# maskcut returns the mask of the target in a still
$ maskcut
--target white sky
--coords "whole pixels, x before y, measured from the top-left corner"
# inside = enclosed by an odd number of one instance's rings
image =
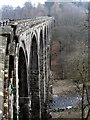
[[[48,0],[0,0],[0,7],[3,5],[12,5],[13,7],[17,7],[18,6],[22,7],[26,1],[30,1],[34,4],[35,2],[36,6],[39,1],[39,3],[43,3]],[[80,0],[83,1],[90,1],[90,0]],[[54,0],[56,1],[62,1],[62,0]],[[64,0],[63,1],[67,1],[68,0]],[[49,0],[52,1],[53,1],[53,0]],[[74,0],[72,0],[72,1],[73,1]],[[78,0],[76,0],[76,1],[77,1]]]
[[[10,5],[14,7],[20,6],[21,8],[23,6],[25,2],[29,1],[30,3],[30,1],[34,4],[35,3],[36,5],[39,1],[39,3],[43,3],[47,0],[0,0],[0,7],[3,5]]]

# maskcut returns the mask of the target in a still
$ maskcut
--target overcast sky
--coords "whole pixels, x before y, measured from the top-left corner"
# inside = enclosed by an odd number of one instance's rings
[[[0,0],[0,7],[2,7],[2,5],[12,5],[13,7],[17,7],[18,6],[22,7],[26,1],[31,1],[34,5],[34,3],[37,4],[38,2],[43,3],[46,1],[48,0],[46,0]],[[68,1],[66,0],[49,0],[50,1]],[[90,0],[80,0],[83,1],[90,1]],[[74,1],[72,0],[67,0],[70,1]],[[76,1],[77,1],[78,0],[76,0]]]
[[[43,3],[47,0],[0,0],[0,7],[3,5],[12,5],[14,7],[21,6],[22,7],[26,1],[31,1],[34,5],[34,3],[37,4],[38,2]]]

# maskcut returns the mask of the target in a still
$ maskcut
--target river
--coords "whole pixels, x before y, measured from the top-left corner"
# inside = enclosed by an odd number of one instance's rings
[[[51,105],[51,109],[54,110],[61,110],[73,108],[78,106],[80,103],[82,99],[80,95],[77,93],[66,93],[68,94],[60,95],[53,95],[53,101]]]

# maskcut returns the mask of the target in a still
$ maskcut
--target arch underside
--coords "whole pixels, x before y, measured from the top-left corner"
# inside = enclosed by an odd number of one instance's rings
[[[40,118],[40,105],[39,90],[39,76],[38,61],[38,54],[37,50],[38,52],[37,48],[37,44],[35,34],[32,39],[31,49],[30,54],[30,86],[31,100],[31,118],[34,120],[38,119],[37,120]]]
[[[19,54],[19,61],[18,70],[19,84],[19,115],[20,113],[19,118],[21,120],[25,120],[25,119],[29,120],[29,115],[28,100],[28,91],[27,76],[27,70],[26,61],[23,49],[21,48],[20,47]]]

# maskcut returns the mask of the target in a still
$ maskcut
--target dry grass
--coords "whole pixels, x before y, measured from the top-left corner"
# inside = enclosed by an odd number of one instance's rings
[[[70,91],[74,91],[75,87],[75,86],[72,80],[66,80],[68,79],[64,80],[55,80],[53,83],[53,94],[62,94],[66,93]]]

